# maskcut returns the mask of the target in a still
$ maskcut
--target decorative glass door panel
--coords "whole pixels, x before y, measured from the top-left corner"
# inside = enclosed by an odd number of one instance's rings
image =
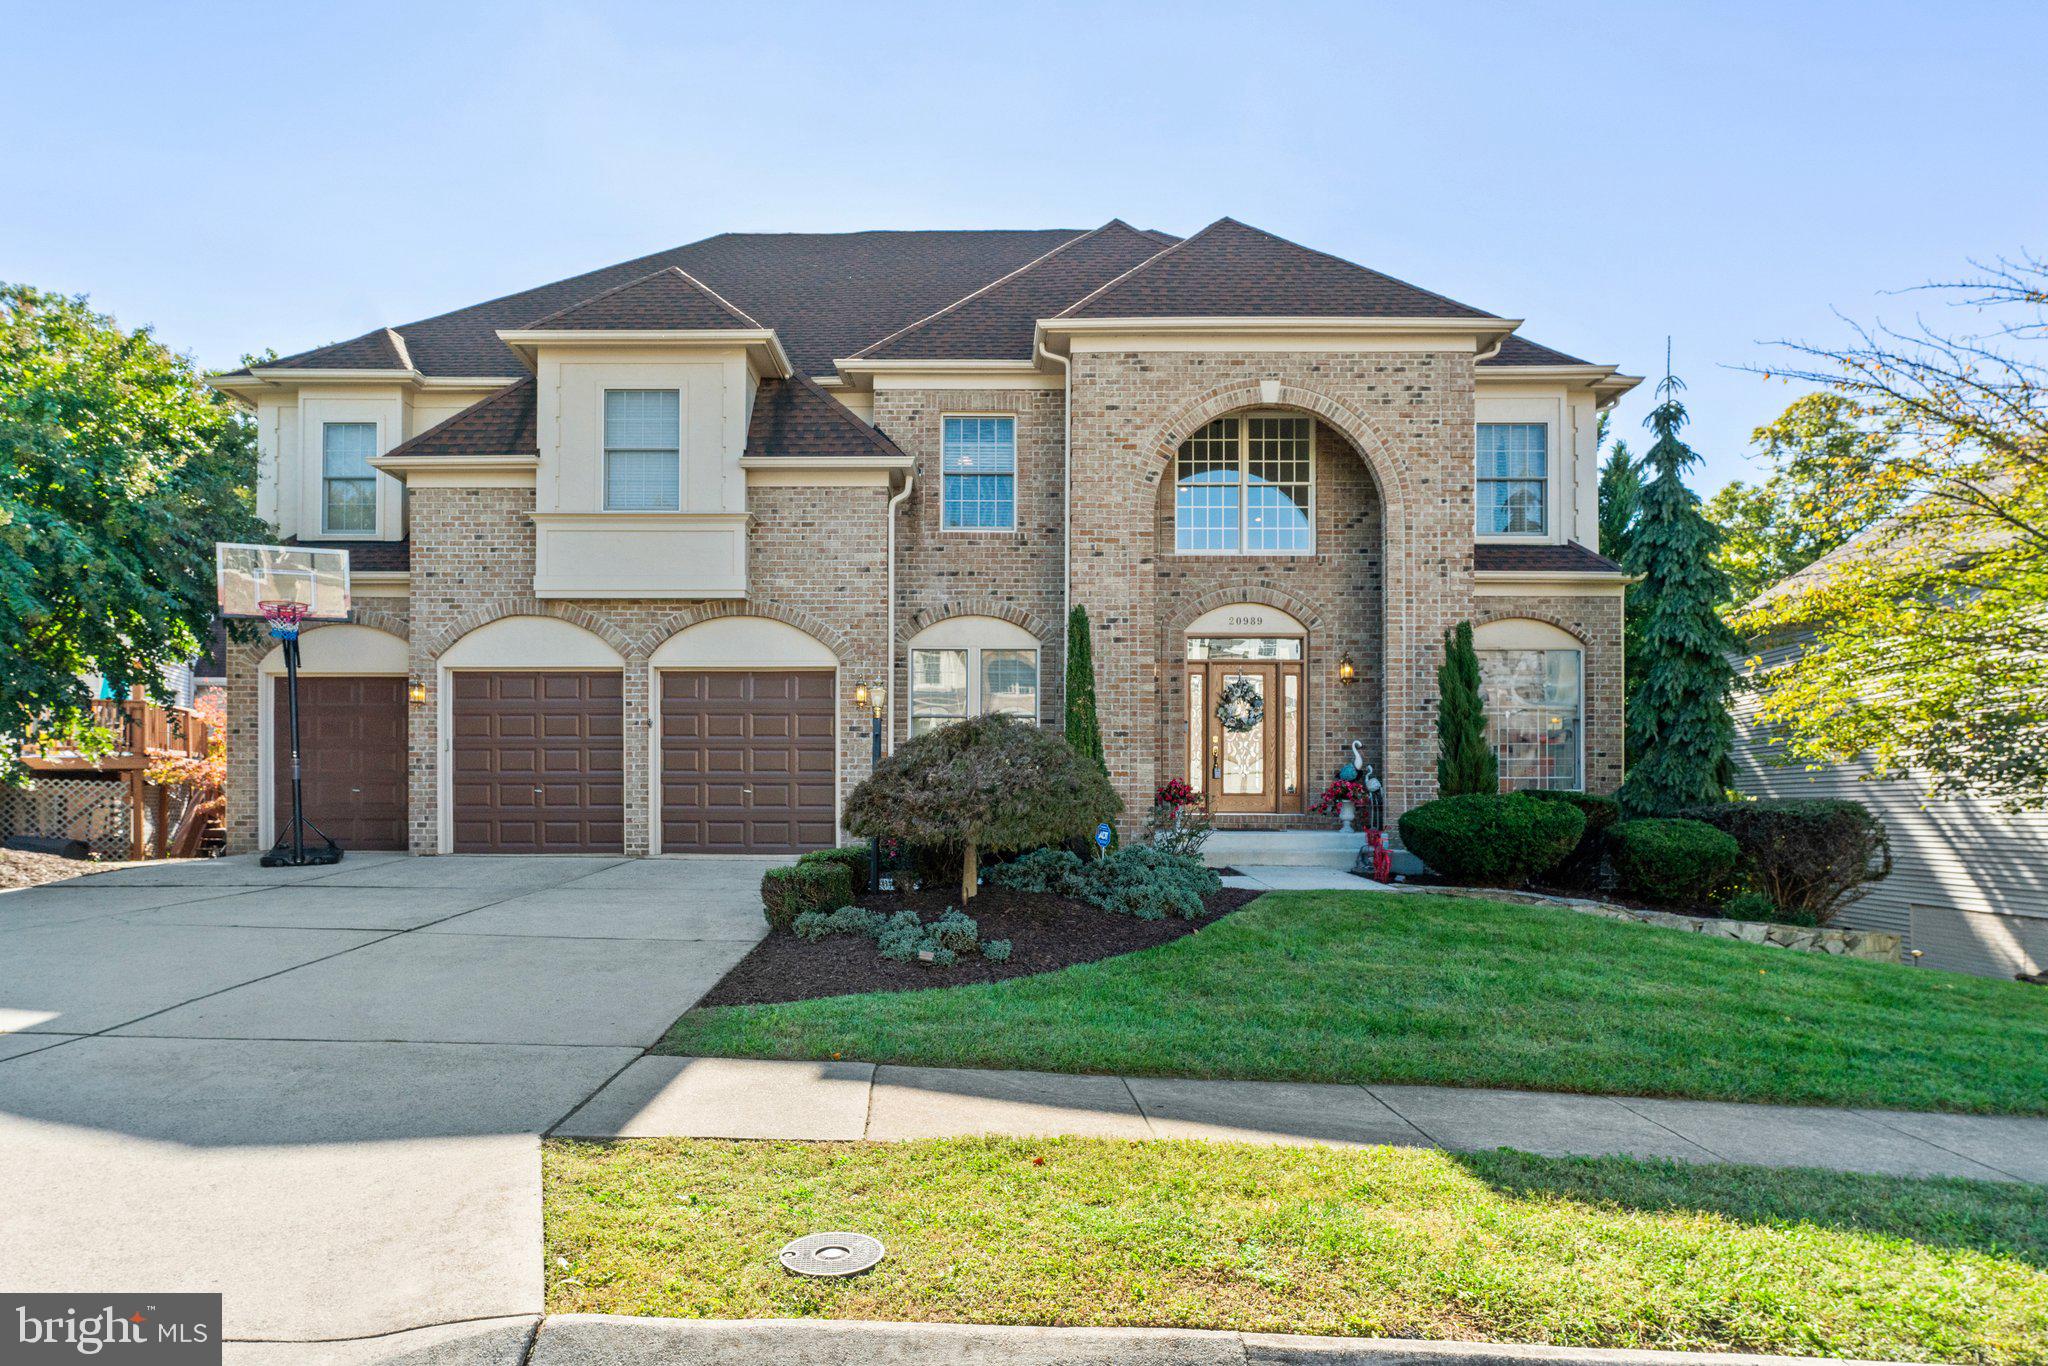
[[[1270,671],[1227,671],[1221,674],[1219,699],[1234,699],[1243,710],[1245,730],[1223,725],[1220,795],[1226,798],[1262,795],[1266,791],[1272,721],[1266,716]]]
[[[1300,774],[1303,764],[1301,745],[1306,726],[1301,712],[1302,676],[1300,663],[1233,662],[1192,662],[1189,667],[1189,771],[1202,779],[1193,785],[1208,796],[1212,812],[1295,812],[1301,809]]]

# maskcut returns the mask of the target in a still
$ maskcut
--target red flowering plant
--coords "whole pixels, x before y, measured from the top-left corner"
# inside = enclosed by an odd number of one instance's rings
[[[1178,807],[1203,804],[1203,797],[1194,791],[1188,783],[1177,778],[1168,781],[1156,790],[1153,804],[1157,806]]]
[[[1148,826],[1150,842],[1155,847],[1196,859],[1212,828],[1203,797],[1182,779],[1172,779],[1156,789]]]
[[[1309,808],[1312,813],[1327,815],[1338,815],[1344,802],[1349,801],[1362,808],[1368,803],[1368,789],[1362,781],[1338,779],[1331,782],[1318,799]]]

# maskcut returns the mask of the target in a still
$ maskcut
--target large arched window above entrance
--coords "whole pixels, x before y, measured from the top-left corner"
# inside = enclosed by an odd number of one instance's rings
[[[1490,738],[1497,756],[1501,789],[1540,789],[1583,790],[1583,646],[1578,639],[1560,628],[1531,618],[1487,622],[1473,631]]]
[[[1178,554],[1276,556],[1314,553],[1314,492],[1315,420],[1304,414],[1281,412],[1249,412],[1214,419],[1182,443],[1175,462],[1175,547]]]

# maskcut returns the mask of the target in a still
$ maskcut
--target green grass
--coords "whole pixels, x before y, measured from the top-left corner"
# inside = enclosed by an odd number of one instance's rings
[[[1380,1148],[1352,1151],[1183,1142],[975,1139],[871,1145],[662,1140],[548,1143],[544,1163],[548,1311],[721,1318],[810,1317],[1072,1325],[1114,1324],[2003,1363],[2048,1362],[2048,1192],[2039,1187],[1666,1164],[1615,1158],[1567,1160]],[[871,1231],[889,1248],[878,1269],[843,1281],[800,1280],[776,1266],[775,1253],[791,1237],[828,1228]]]
[[[675,1023],[659,1050],[689,1055],[857,1059],[894,1063],[1172,1076],[1432,1084],[2019,1114],[2048,1114],[2048,991],[2022,984],[1735,943],[1539,907],[1415,895],[1304,891],[1272,894],[1198,933],[1154,949],[1035,977],[951,989],[692,1011]]]

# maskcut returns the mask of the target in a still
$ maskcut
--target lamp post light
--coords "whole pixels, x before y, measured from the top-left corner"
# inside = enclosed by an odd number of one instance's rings
[[[871,776],[882,758],[886,689],[878,684],[871,688],[865,684],[858,684],[854,690],[855,705],[869,712],[871,719]],[[882,890],[881,867],[878,840],[870,840],[870,887],[876,891]]]

